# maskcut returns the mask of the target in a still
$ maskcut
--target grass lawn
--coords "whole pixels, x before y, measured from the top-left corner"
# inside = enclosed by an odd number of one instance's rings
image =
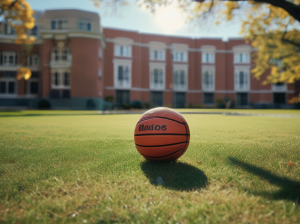
[[[285,118],[275,117],[206,115],[186,114],[184,116],[190,126],[191,140],[187,152],[176,162],[162,163],[148,162],[136,151],[133,137],[134,127],[141,115],[79,115],[55,115],[48,116],[46,111],[43,116],[37,116],[4,112],[12,116],[0,116],[0,223],[54,223],[58,222],[71,223],[235,223],[300,223],[300,117]],[[162,177],[163,185],[157,184],[157,177]],[[284,115],[284,110],[272,112]],[[255,111],[263,114],[269,111]]]

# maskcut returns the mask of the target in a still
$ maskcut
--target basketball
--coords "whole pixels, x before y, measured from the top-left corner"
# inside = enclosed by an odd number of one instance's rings
[[[190,133],[189,128],[187,123],[181,114],[169,108],[159,107],[150,110],[144,113],[138,122],[135,128],[134,135],[135,144],[137,149],[141,155],[145,158],[149,160],[160,161],[168,161],[175,160],[182,156],[188,148],[190,137]]]

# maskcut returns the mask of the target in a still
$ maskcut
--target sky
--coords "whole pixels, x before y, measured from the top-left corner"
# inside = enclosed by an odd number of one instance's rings
[[[117,13],[112,14],[112,8],[105,6],[95,7],[91,0],[28,0],[33,10],[62,9],[79,9],[88,11],[97,12],[101,17],[101,23],[103,27],[117,28],[138,31],[142,33],[151,33],[167,35],[172,35],[194,37],[206,37],[221,38],[226,41],[230,37],[239,37],[240,24],[238,21],[232,22],[223,22],[217,26],[214,22],[209,20],[204,22],[195,24],[196,23],[189,23],[185,22],[186,15],[178,11],[175,6],[162,7],[158,9],[155,15],[144,8],[140,8],[133,3],[128,6],[125,6],[118,8]]]

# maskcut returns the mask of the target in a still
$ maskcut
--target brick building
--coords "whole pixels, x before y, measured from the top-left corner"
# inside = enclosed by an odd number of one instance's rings
[[[22,46],[14,44],[14,30],[3,21],[0,26],[0,105],[27,105],[41,98],[47,98],[54,107],[63,107],[76,108],[74,99],[83,103],[91,99],[101,103],[106,96],[113,96],[117,105],[129,103],[135,100],[149,102],[154,106],[164,106],[183,107],[187,105],[215,105],[218,99],[228,98],[240,107],[263,104],[271,106],[275,104],[286,107],[287,100],[295,95],[295,88],[293,84],[288,85],[281,83],[270,85],[261,85],[263,80],[256,80],[250,72],[253,65],[249,54],[254,50],[241,39],[230,39],[226,41],[216,38],[195,38],[149,34],[145,34],[133,31],[101,27],[99,14],[78,10],[48,10],[36,13],[36,27],[30,31],[37,39],[33,46],[29,57],[24,58]],[[16,80],[16,71],[24,61],[32,72],[32,76],[28,81],[22,80]],[[74,100],[74,104],[67,103]]]

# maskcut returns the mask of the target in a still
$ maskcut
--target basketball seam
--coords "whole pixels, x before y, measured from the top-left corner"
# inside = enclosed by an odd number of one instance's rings
[[[180,151],[181,150],[185,150],[182,148],[178,150],[177,151],[165,156],[157,157],[153,157],[147,156],[141,153],[141,155],[142,155],[149,158],[161,158],[170,156]]]
[[[185,143],[186,145],[186,142],[178,142],[180,143],[176,143],[164,145],[159,145],[147,146],[141,145],[134,143],[138,146],[143,147],[161,147],[175,145]]]
[[[189,134],[184,134],[170,133],[151,133],[147,134],[136,134],[133,136],[141,136],[156,135],[178,135],[183,136],[188,135],[189,137]]]
[[[138,124],[143,121],[152,119],[157,118],[167,119],[173,121],[184,125],[186,123],[183,123],[179,121],[169,118],[163,117],[153,116],[155,117],[148,117],[141,120],[136,124]]]

